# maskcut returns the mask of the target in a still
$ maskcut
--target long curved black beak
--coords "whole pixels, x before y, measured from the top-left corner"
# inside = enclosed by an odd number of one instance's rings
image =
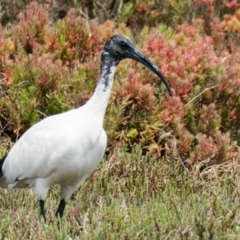
[[[128,52],[128,57],[137,61],[141,63],[154,72],[162,81],[166,87],[168,92],[171,97],[172,95],[172,91],[168,82],[164,76],[160,71],[155,64],[154,64],[145,56],[140,52],[135,49],[134,50],[129,53]]]

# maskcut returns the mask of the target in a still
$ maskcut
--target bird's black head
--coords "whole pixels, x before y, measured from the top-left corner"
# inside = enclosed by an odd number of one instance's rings
[[[119,61],[121,61],[122,59],[129,58],[131,55],[131,51],[132,53],[135,49],[135,46],[133,42],[128,38],[122,35],[114,35],[105,43],[104,47],[104,51],[108,53],[112,57]]]
[[[114,35],[105,43],[104,48],[102,55],[103,60],[105,56],[109,56],[107,58],[114,62],[115,66],[116,65],[122,60],[126,58],[130,58],[135,60],[141,63],[158,75],[165,85],[170,95],[171,96],[172,96],[172,92],[170,86],[168,82],[163,75],[156,66],[149,59],[136,49],[135,45],[134,44],[130,39],[125,36],[121,35]]]

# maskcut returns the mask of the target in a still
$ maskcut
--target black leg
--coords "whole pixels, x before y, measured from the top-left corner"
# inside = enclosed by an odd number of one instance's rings
[[[60,202],[57,210],[55,216],[58,217],[62,218],[66,203],[64,199],[63,200],[62,198]]]
[[[40,200],[39,202],[40,208],[40,216],[41,218],[41,215],[46,223],[46,217],[44,207],[44,200]]]

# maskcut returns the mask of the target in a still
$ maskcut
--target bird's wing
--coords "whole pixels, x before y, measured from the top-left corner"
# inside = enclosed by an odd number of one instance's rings
[[[66,126],[58,120],[60,118],[47,118],[42,121],[31,127],[16,143],[12,148],[8,154],[3,165],[3,172],[9,183],[12,183],[16,181],[16,179],[30,178],[45,177],[49,175],[54,170],[52,165],[48,165],[48,163],[52,153],[56,151],[57,147],[62,146],[64,147],[64,143],[68,137],[68,133],[66,136]]]
[[[51,174],[57,168],[61,165],[64,167],[66,163],[66,158],[71,159],[77,156],[78,159],[85,156],[96,140],[93,136],[99,137],[97,136],[101,134],[102,129],[100,124],[96,127],[86,118],[76,117],[74,111],[62,114],[49,117],[31,127],[17,142],[10,151],[3,165],[3,171],[8,183],[14,183],[18,179],[24,179],[45,178]]]

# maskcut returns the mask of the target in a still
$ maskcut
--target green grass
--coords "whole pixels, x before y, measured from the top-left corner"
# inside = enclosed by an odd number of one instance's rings
[[[209,167],[202,170],[203,163],[197,164],[190,170],[185,169],[178,160],[158,159],[142,155],[140,146],[135,146],[133,152],[128,153],[124,150],[116,150],[114,154],[103,160],[99,167],[74,195],[66,208],[65,214],[59,228],[54,215],[59,199],[58,187],[51,189],[46,204],[48,223],[44,223],[38,216],[39,210],[38,202],[34,193],[29,189],[15,190],[0,189],[0,214],[1,218],[0,231],[1,239],[138,239],[240,239],[240,214],[239,205],[240,187],[239,166],[235,163]]]

